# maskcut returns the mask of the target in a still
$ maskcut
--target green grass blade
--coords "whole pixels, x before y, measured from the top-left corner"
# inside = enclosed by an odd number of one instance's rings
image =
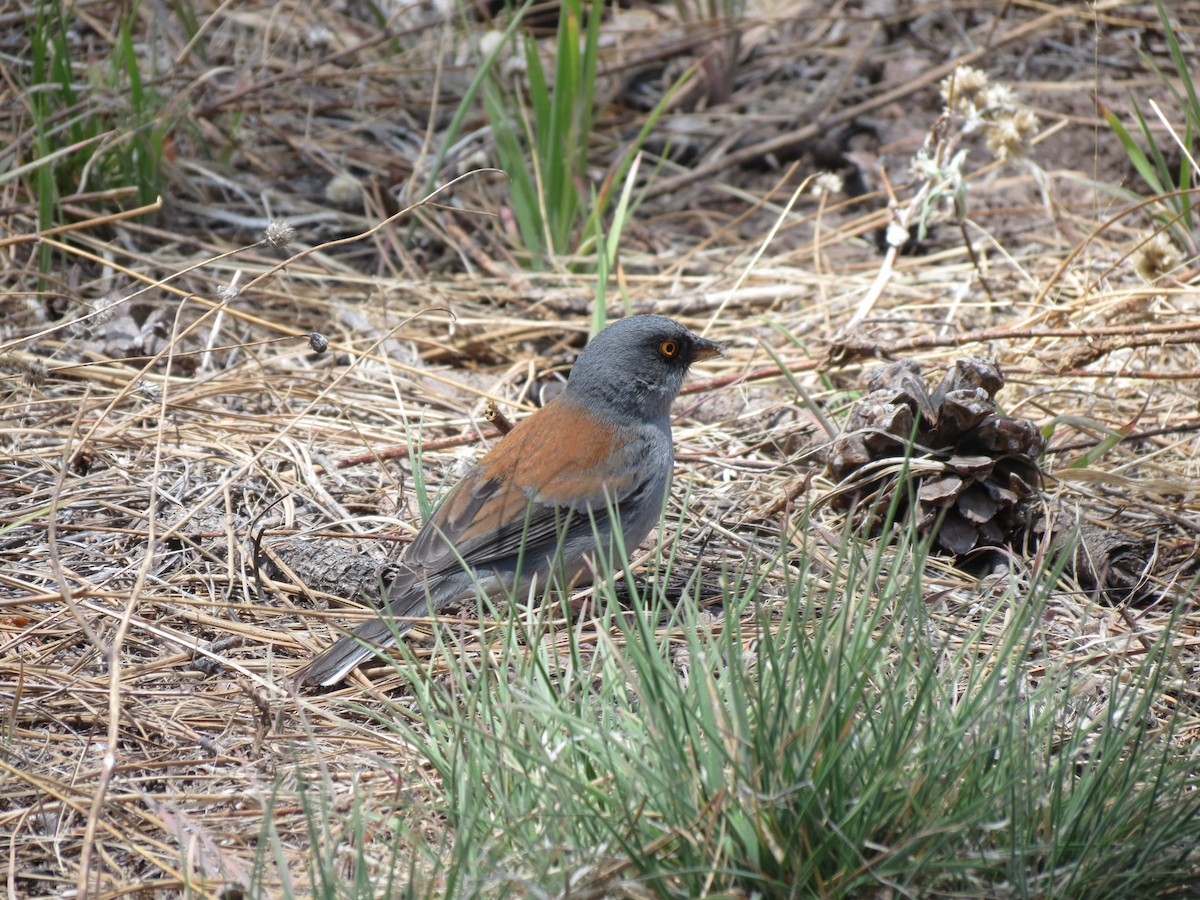
[[[526,158],[523,146],[498,88],[490,82],[484,85],[483,99],[492,127],[492,133],[499,164],[509,177],[512,207],[523,242],[536,259],[541,259],[548,251],[544,238],[544,219],[541,213],[540,192],[526,165]]]
[[[1155,193],[1165,193],[1159,180],[1158,173],[1154,165],[1117,116],[1110,109],[1104,109],[1103,114],[1110,127],[1117,136],[1136,171]],[[1139,113],[1138,118],[1145,126],[1145,122]]]
[[[1177,35],[1171,23],[1163,0],[1155,0],[1156,5],[1174,67],[1187,95],[1188,103],[1181,103],[1190,124],[1200,129],[1200,103],[1187,60],[1179,44]]]
[[[484,59],[468,86],[442,138],[440,148],[435,156],[424,185],[424,193],[428,193],[434,189],[441,172],[446,153],[453,147],[464,122],[470,112],[476,98],[492,72],[492,68],[499,52],[510,40],[520,26],[525,15],[533,4],[534,0],[525,0],[514,12],[511,20],[503,33],[502,38]]]

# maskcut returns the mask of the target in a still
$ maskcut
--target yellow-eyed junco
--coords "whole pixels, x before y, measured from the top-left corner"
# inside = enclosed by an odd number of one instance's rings
[[[294,676],[299,684],[335,685],[379,648],[390,646],[412,624],[405,619],[433,614],[448,604],[476,595],[476,583],[490,596],[511,589],[523,594],[535,582],[541,588],[556,571],[566,584],[581,584],[619,564],[612,514],[619,518],[620,546],[632,553],[658,520],[671,481],[674,457],[669,414],[690,364],[720,354],[720,347],[664,316],[644,315],[618,320],[599,333],[578,357],[562,393],[516,426],[456,484],[418,533],[401,560],[401,570],[389,586],[386,617],[369,620],[307,664]]]

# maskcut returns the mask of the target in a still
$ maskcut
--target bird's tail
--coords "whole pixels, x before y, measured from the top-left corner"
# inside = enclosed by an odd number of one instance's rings
[[[295,684],[301,687],[308,685],[332,686],[340,682],[356,667],[382,650],[392,646],[411,629],[415,618],[435,614],[441,605],[438,597],[430,597],[420,583],[408,580],[401,582],[399,576],[389,591],[396,598],[390,600],[386,609],[379,617],[368,620],[357,627],[350,635],[342,637],[329,648],[300,669],[293,677]]]
[[[293,679],[298,686],[314,685],[331,686],[341,681],[356,667],[380,650],[396,644],[398,637],[411,628],[411,623],[396,621],[391,627],[383,619],[375,618],[365,622],[353,631],[351,635],[344,636],[294,674]]]

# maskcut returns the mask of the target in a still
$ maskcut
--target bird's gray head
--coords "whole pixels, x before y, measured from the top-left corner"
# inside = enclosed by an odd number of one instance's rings
[[[597,334],[580,355],[570,373],[566,393],[571,399],[584,403],[591,411],[616,418],[632,418],[647,422],[656,422],[666,418],[691,363],[721,354],[720,345],[693,334],[676,321],[660,315],[641,315],[618,320]]]

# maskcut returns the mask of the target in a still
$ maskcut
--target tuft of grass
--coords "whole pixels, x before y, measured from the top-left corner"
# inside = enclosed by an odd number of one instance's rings
[[[510,177],[512,209],[521,240],[535,268],[553,257],[572,255],[596,259],[588,268],[610,266],[628,209],[628,177],[636,173],[634,160],[656,123],[694,73],[688,71],[667,92],[643,124],[630,146],[620,153],[599,190],[592,187],[588,167],[596,107],[596,86],[602,4],[586,4],[581,0],[568,0],[561,4],[552,66],[544,63],[537,41],[529,34],[518,36],[510,25],[485,61],[482,95],[499,165]],[[517,84],[496,65],[497,52],[504,43],[520,40],[525,83]],[[618,190],[623,206],[606,237],[602,224]]]
[[[26,23],[30,35],[31,51],[21,89],[32,137],[26,147],[30,158],[19,162],[9,174],[27,178],[27,190],[37,198],[40,229],[49,229],[65,221],[60,209],[60,198],[85,191],[101,191],[116,187],[135,187],[139,204],[153,203],[163,183],[162,161],[164,142],[171,126],[165,98],[147,82],[140,68],[147,63],[135,45],[133,27],[137,13],[136,7],[122,15],[109,58],[86,66],[72,54],[68,41],[72,10],[68,4],[46,0],[29,13]],[[43,247],[43,270],[48,264],[49,247]]]
[[[1168,160],[1176,155],[1160,146],[1158,136],[1142,106],[1131,97],[1131,105],[1140,141],[1115,112],[1102,104],[1101,112],[1138,174],[1156,197],[1155,218],[1192,257],[1200,252],[1195,236],[1197,224],[1193,195],[1198,188],[1195,156],[1196,138],[1200,133],[1200,100],[1188,61],[1182,49],[1163,0],[1154,0],[1172,63],[1174,79],[1163,72],[1149,55],[1142,53],[1143,60],[1155,71],[1184,114],[1184,135],[1171,134],[1178,145],[1178,164],[1173,166]]]
[[[505,627],[477,632],[482,652],[447,647],[446,673],[431,679],[421,665],[406,666],[409,695],[402,706],[375,712],[376,723],[419,752],[437,773],[454,843],[433,865],[445,896],[525,896],[546,894],[694,897],[725,893],[853,898],[887,890],[902,895],[1122,897],[1182,889],[1200,877],[1200,799],[1193,787],[1200,756],[1176,737],[1176,717],[1159,702],[1175,678],[1165,636],[1137,665],[1100,685],[1090,667],[1055,647],[1041,629],[1060,566],[1048,565],[1025,580],[1016,574],[970,609],[946,609],[921,583],[924,548],[908,540],[872,548],[846,529],[838,556],[821,569],[805,550],[803,521],[788,538],[799,549],[751,559],[725,573],[719,612],[699,603],[695,590],[679,601],[660,589],[675,562],[671,549],[628,610],[602,589],[596,621],[564,624],[555,603],[509,615]],[[971,620],[966,630],[943,625],[951,616]],[[767,593],[783,576],[784,595]]]
[[[505,89],[503,75],[493,66],[484,88],[484,102],[501,165],[511,179],[513,210],[523,241],[536,260],[571,252],[585,194],[587,158],[594,117],[597,61],[602,4],[584,4],[582,0],[566,0],[561,4],[553,67],[547,71],[534,38],[525,34],[521,39],[528,94],[527,109],[519,89]]]

